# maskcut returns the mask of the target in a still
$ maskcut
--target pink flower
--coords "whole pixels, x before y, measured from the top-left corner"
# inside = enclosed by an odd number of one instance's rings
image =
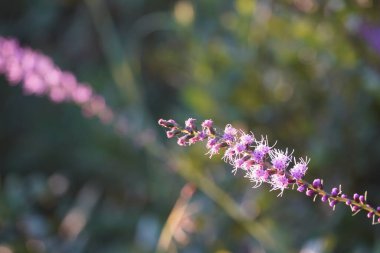
[[[247,177],[250,181],[254,183],[254,186],[252,187],[256,188],[260,186],[263,182],[267,182],[269,178],[269,173],[265,170],[263,166],[259,164],[254,164],[256,165],[253,165],[251,170],[248,171],[245,177]]]
[[[21,47],[15,39],[0,37],[0,74],[4,74],[11,85],[21,84],[26,95],[36,95],[40,96],[45,95],[52,101],[56,103],[60,103],[66,101],[72,102],[80,106],[85,114],[91,116],[97,116],[102,120],[107,122],[113,120],[113,113],[105,103],[104,98],[94,93],[90,86],[78,82],[73,74],[63,71],[58,67],[54,65],[53,61],[48,57],[38,52],[28,48]]]
[[[299,159],[301,160],[297,163],[295,158],[294,160],[294,165],[292,169],[290,169],[290,173],[294,178],[298,180],[302,179],[305,175],[306,172],[308,168],[307,166],[310,161],[311,160],[306,157],[305,160],[302,158]]]
[[[250,145],[254,143],[255,139],[252,133],[252,135],[250,134],[242,134],[244,135],[240,136],[240,143],[244,145]]]
[[[271,176],[271,181],[272,189],[270,190],[279,190],[281,191],[278,196],[282,196],[284,189],[288,188],[289,182],[286,176],[285,175],[275,174]]]
[[[271,162],[274,168],[281,171],[285,170],[289,164],[292,158],[292,153],[288,155],[288,151],[286,148],[286,151],[275,149],[269,153],[271,158]]]
[[[223,139],[228,142],[233,142],[235,140],[235,136],[236,136],[238,132],[236,128],[235,128],[231,126],[233,125],[230,124],[226,125],[224,132]]]

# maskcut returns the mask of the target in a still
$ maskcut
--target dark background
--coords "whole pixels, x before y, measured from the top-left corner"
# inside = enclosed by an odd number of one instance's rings
[[[380,252],[380,231],[362,212],[353,218],[348,207],[339,204],[334,212],[328,206],[295,191],[286,191],[281,198],[266,185],[254,190],[246,179],[232,176],[230,167],[217,158],[209,160],[201,143],[187,148],[176,146],[175,140],[165,140],[165,131],[156,125],[158,118],[174,118],[181,123],[190,116],[202,120],[210,118],[222,129],[227,122],[259,135],[267,135],[271,143],[278,139],[277,147],[295,149],[295,155],[312,157],[306,179],[323,178],[327,189],[340,184],[348,194],[368,192],[369,203],[380,204],[380,35],[379,4],[370,0],[343,1],[339,0],[323,1],[304,0],[262,1],[240,0],[233,1],[93,0],[14,0],[0,2],[0,34],[17,38],[23,46],[29,46],[53,58],[55,63],[63,69],[73,72],[80,81],[88,83],[104,97],[117,116],[117,123],[107,125],[95,118],[85,118],[78,107],[72,104],[54,104],[45,97],[25,96],[21,88],[9,86],[5,77],[0,76],[0,253],[19,252],[187,252],[356,252]],[[163,229],[165,224],[175,229]]]

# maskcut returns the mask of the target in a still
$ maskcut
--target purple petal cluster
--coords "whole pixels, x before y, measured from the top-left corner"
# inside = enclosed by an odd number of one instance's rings
[[[310,161],[311,160],[306,157],[306,159],[300,158],[298,163],[295,158],[294,161],[294,165],[292,169],[290,169],[290,173],[296,180],[300,180],[304,177],[306,172],[308,168],[307,166]]]
[[[292,158],[292,154],[288,154],[288,150],[287,149],[284,151],[276,149],[273,149],[272,152],[269,153],[271,160],[271,162],[274,168],[280,171],[284,171],[288,166]]]
[[[89,85],[78,82],[73,74],[67,71],[63,71],[53,63],[51,59],[43,54],[28,48],[21,47],[16,39],[0,37],[0,74],[5,75],[11,86],[21,83],[25,94],[29,95],[46,96],[52,101],[56,103],[66,102],[65,101],[74,103],[80,106],[86,116],[97,116],[106,123],[113,119],[113,113],[107,106],[103,97],[96,94]]]
[[[300,192],[305,192],[306,196],[312,197],[315,201],[318,196],[322,202],[327,202],[331,208],[335,209],[335,206],[339,203],[344,203],[351,208],[352,212],[355,214],[362,210],[367,211],[367,217],[372,219],[374,225],[380,223],[380,207],[376,208],[367,203],[367,199],[366,194],[360,195],[355,193],[351,198],[342,193],[341,187],[333,187],[329,193],[323,189],[323,180],[316,179],[309,183],[303,179],[308,169],[310,158],[293,158],[293,152],[288,152],[288,149],[283,150],[277,149],[269,145],[267,137],[262,136],[258,140],[253,133],[246,133],[233,127],[231,124],[227,124],[223,132],[218,132],[213,126],[213,120],[206,120],[201,123],[202,129],[198,130],[195,119],[191,118],[185,122],[185,127],[181,128],[173,119],[167,120],[160,119],[158,122],[162,127],[169,128],[166,135],[170,138],[177,136],[178,140],[177,143],[181,146],[187,146],[203,140],[207,141],[206,146],[208,150],[207,155],[212,156],[223,153],[222,159],[233,166],[232,172],[235,174],[240,171],[253,183],[253,187],[258,187],[263,183],[267,183],[271,186],[271,190],[280,190],[278,196],[282,196],[285,189],[296,189]]]

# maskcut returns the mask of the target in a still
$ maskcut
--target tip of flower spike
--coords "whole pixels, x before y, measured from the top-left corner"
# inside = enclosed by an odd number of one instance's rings
[[[167,121],[161,118],[161,119],[158,120],[158,124],[161,126],[166,127]]]
[[[170,119],[169,120],[159,119],[158,122],[159,125],[164,127],[169,128],[177,127],[177,123],[174,120]]]

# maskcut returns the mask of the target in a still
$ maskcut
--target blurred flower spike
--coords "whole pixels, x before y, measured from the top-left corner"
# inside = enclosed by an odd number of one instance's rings
[[[158,124],[168,129],[167,134],[169,138],[178,137],[177,143],[181,146],[187,146],[200,141],[206,141],[207,154],[211,157],[224,151],[223,160],[233,166],[232,172],[235,174],[239,171],[243,172],[245,178],[247,178],[254,184],[253,187],[259,187],[263,183],[268,183],[271,187],[271,191],[277,190],[280,191],[278,196],[282,196],[285,189],[295,189],[300,192],[303,192],[314,200],[320,198],[322,202],[328,202],[329,206],[334,210],[337,203],[342,203],[350,208],[354,215],[361,211],[366,212],[369,219],[372,219],[372,224],[380,224],[380,206],[376,208],[367,203],[367,192],[363,195],[355,193],[351,198],[341,190],[341,186],[332,188],[331,191],[325,191],[323,185],[323,180],[314,178],[313,183],[309,183],[303,179],[308,169],[310,158],[293,158],[293,151],[276,149],[269,145],[267,138],[262,137],[258,140],[253,133],[248,134],[241,130],[235,128],[229,124],[225,127],[224,131],[220,132],[214,128],[212,120],[206,120],[201,124],[202,129],[198,130],[195,119],[189,118],[185,123],[185,127],[182,128],[176,121],[160,119]]]
[[[110,122],[114,118],[112,111],[107,106],[103,97],[96,94],[89,85],[78,82],[72,73],[64,71],[57,67],[49,57],[42,54],[29,48],[21,47],[16,39],[0,37],[0,74],[4,74],[10,85],[18,85],[20,82],[26,95],[47,96],[51,101],[56,103],[67,102],[71,102],[76,104],[82,108],[83,112],[86,116],[97,116],[104,122]]]

